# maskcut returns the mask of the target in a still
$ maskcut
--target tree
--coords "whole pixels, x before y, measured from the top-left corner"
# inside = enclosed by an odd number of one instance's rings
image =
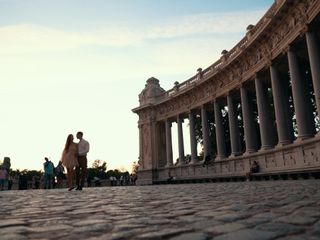
[[[25,169],[21,171],[20,174],[20,178],[22,177],[28,181],[31,181],[34,175],[35,176],[36,176],[40,178],[41,177],[43,173],[41,171],[33,170],[29,170]]]
[[[132,174],[137,174],[139,165],[135,160],[132,164]]]
[[[88,177],[89,180],[93,179],[95,177],[99,177],[97,178],[103,179],[107,178],[106,169],[107,171],[107,164],[104,160],[102,163],[102,161],[98,159],[94,161],[92,165],[92,168],[89,168],[87,169]]]
[[[107,165],[105,161],[103,162],[100,160],[98,159],[94,161],[92,165],[92,168],[97,169],[104,171],[106,171],[107,167]]]

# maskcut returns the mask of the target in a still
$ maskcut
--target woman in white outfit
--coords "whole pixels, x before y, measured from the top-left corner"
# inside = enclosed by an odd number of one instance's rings
[[[69,190],[70,191],[75,188],[74,182],[75,180],[75,168],[78,167],[78,144],[77,144],[73,142],[74,138],[72,134],[69,134],[66,141],[65,147],[63,151],[61,161],[63,165],[67,168],[67,178]]]

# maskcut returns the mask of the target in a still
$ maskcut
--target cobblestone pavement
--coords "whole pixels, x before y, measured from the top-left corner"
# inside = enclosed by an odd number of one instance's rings
[[[214,239],[220,240],[231,239],[259,239],[263,240],[272,239],[283,240],[287,239],[302,240],[320,239],[320,180],[301,180],[299,181],[282,181],[248,182],[171,185],[94,188],[85,189],[81,192],[69,192],[65,189],[46,190],[10,191],[0,192],[0,239],[120,239],[165,239],[184,240],[193,239],[197,240]]]

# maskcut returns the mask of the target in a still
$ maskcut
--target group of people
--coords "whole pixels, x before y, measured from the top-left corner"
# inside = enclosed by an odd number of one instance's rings
[[[70,191],[74,189],[82,191],[87,172],[87,154],[89,151],[90,146],[88,141],[83,138],[83,132],[78,132],[75,137],[80,141],[77,143],[74,142],[74,137],[71,133],[68,136],[62,153],[61,160],[56,168],[54,166],[52,162],[47,158],[45,158],[44,168],[44,172],[45,188],[52,188],[52,183],[53,175],[57,176],[57,181],[62,180],[64,173],[64,166],[67,170],[67,176],[68,190]]]
[[[35,186],[33,187],[36,189],[40,187],[40,183],[41,181],[43,183],[43,187],[46,189],[50,189],[54,186],[56,186],[61,187],[62,183],[62,181],[65,177],[64,172],[64,165],[63,167],[61,160],[55,168],[54,165],[46,156],[45,158],[44,169],[43,182],[40,178],[40,182],[39,181],[35,175],[32,180],[33,181]],[[54,181],[56,178],[56,182]]]

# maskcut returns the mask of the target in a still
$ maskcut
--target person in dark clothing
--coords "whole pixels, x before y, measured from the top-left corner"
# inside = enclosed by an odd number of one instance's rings
[[[258,173],[260,171],[260,167],[257,161],[254,161],[251,166],[250,168],[250,172],[246,173],[246,177],[247,181],[250,181],[251,179],[252,173]]]

